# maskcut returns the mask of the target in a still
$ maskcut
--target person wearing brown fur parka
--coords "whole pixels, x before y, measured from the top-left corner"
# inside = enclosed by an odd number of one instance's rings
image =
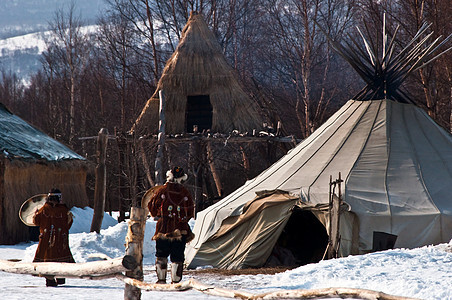
[[[158,219],[155,232],[153,238],[156,242],[156,270],[158,279],[157,283],[166,283],[166,278],[168,257],[169,255],[172,263],[171,268],[171,275],[172,283],[180,282],[182,278],[185,244],[195,238],[188,223],[190,219],[194,217],[194,203],[188,190],[182,184],[188,177],[181,167],[175,167],[167,172],[167,182],[162,186],[158,188],[153,196],[150,200],[148,206],[151,216]]]
[[[35,255],[33,262],[58,262],[75,263],[75,261],[70,250],[69,243],[69,230],[73,222],[72,214],[66,205],[61,202],[61,191],[57,189],[52,189],[50,193],[48,194],[46,202],[34,215],[34,224],[40,227],[39,243]],[[66,283],[64,278],[46,277],[46,286],[55,286]]]

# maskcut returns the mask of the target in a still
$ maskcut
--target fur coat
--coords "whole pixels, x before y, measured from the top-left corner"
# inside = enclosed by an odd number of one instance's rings
[[[148,206],[151,216],[158,218],[156,229],[153,240],[161,239],[180,240],[184,234],[188,243],[190,241],[195,237],[188,224],[189,220],[194,217],[194,203],[189,192],[182,184],[171,182],[167,182],[157,190],[149,201]]]
[[[73,222],[71,213],[65,204],[54,204],[46,202],[44,206],[39,209],[34,216],[34,223],[40,227],[39,243],[33,262],[66,262],[73,263],[75,262],[69,247],[69,230]]]

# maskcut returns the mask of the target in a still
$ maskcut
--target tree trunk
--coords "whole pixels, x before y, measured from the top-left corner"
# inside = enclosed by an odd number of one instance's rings
[[[192,172],[195,178],[195,189],[194,194],[195,210],[195,214],[201,210],[203,206],[203,175],[204,169],[202,156],[203,154],[203,144],[201,138],[195,137],[190,144],[189,152],[189,156],[191,161],[192,168]]]
[[[163,155],[165,143],[165,115],[165,101],[164,94],[162,90],[160,90],[159,93],[160,104],[159,109],[159,124],[158,145],[157,154],[155,164],[155,181],[157,185],[164,185]]]
[[[214,163],[213,151],[211,143],[209,141],[206,143],[207,159],[216,187],[218,196],[221,197],[223,196],[223,189],[220,177],[219,176]]]
[[[90,232],[95,232],[99,233],[101,228],[104,213],[105,209],[106,187],[106,153],[108,138],[108,131],[106,128],[102,128],[99,132],[97,140],[97,160],[98,164],[96,167],[96,180],[95,184],[94,207],[94,212]]]
[[[115,132],[116,137],[118,149],[118,165],[119,173],[118,180],[119,178],[118,187],[119,191],[118,200],[118,207],[119,213],[118,222],[121,222],[125,220],[126,203],[125,202],[128,197],[128,189],[126,185],[126,181],[124,171],[127,165],[127,158],[126,160],[127,152],[127,141],[122,132]]]
[[[139,150],[139,154],[142,160],[143,166],[145,171],[146,177],[150,186],[150,187],[155,186],[155,183],[151,175],[151,170],[150,172],[149,164],[147,159],[146,152],[144,148],[143,144],[145,141],[143,140],[139,140],[141,141],[138,141]]]
[[[145,229],[146,217],[146,213],[145,208],[131,207],[131,211],[129,223],[128,232],[126,239],[126,255],[134,257],[138,265],[132,270],[126,272],[126,276],[132,278],[142,281],[144,279],[142,262],[143,260],[143,244]],[[124,300],[137,300],[141,299],[141,290],[134,286],[127,284],[126,283],[124,293]]]

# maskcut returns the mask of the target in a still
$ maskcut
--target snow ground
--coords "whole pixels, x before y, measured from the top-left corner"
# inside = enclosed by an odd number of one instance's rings
[[[256,294],[279,290],[310,289],[333,287],[344,287],[370,289],[394,295],[424,299],[452,299],[452,240],[450,243],[411,249],[397,249],[363,255],[323,261],[273,275],[247,275],[225,276],[205,275],[198,277],[195,272],[188,272],[183,279],[194,278],[202,283],[224,288],[248,291]],[[117,279],[92,280],[67,278],[67,284],[54,288],[45,286],[45,279],[33,276],[0,272],[0,294],[3,299],[108,299],[124,299],[124,283]],[[89,233],[93,211],[89,208],[72,208],[75,218],[70,233],[71,250],[77,263],[91,261],[91,255],[100,253],[113,258],[125,255],[124,245],[127,228],[127,222],[119,223],[106,213],[100,234]],[[157,280],[153,270],[155,258],[155,242],[150,240],[155,228],[155,221],[147,220],[144,246],[144,273],[146,282],[153,283]],[[14,245],[0,245],[0,259],[15,259],[27,262],[32,262],[37,246],[36,242]],[[142,299],[170,299],[174,298],[185,299],[225,299],[219,297],[207,295],[197,291],[191,290],[183,292],[168,292],[142,291]]]

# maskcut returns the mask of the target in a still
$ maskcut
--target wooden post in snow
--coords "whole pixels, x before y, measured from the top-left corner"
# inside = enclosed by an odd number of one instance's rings
[[[195,209],[195,219],[197,214],[203,207],[203,178],[204,168],[202,160],[203,151],[202,140],[200,137],[195,136],[192,140],[190,144],[189,151],[189,157],[191,161],[192,167],[192,172],[194,177],[195,183],[194,187],[195,187],[194,195]]]
[[[132,278],[142,281],[144,279],[142,262],[143,260],[143,243],[145,231],[146,217],[146,213],[145,208],[131,207],[130,218],[128,225],[128,232],[126,238],[126,256],[129,255],[135,258],[137,265],[133,270],[126,272],[126,276]],[[134,286],[127,284],[126,283],[124,291],[124,300],[137,300],[141,299],[141,290]]]
[[[341,182],[343,181],[341,178],[341,174],[339,171],[339,178],[333,182],[330,176],[330,188],[329,211],[329,239],[327,251],[327,258],[329,259],[338,257],[339,248],[340,244],[340,234],[339,230],[340,224],[340,206],[342,201],[341,188]],[[335,195],[335,188],[338,187],[338,196]]]
[[[206,145],[207,157],[208,164],[214,180],[217,191],[218,196],[221,197],[223,196],[223,189],[222,185],[221,180],[217,171],[214,163],[213,150],[211,143],[212,142],[207,141]]]
[[[126,138],[123,132],[115,129],[115,135],[117,143],[118,151],[118,167],[120,171],[120,175],[118,177],[118,209],[119,211],[118,222],[123,222],[126,218],[126,205],[125,199],[130,199],[129,194],[130,190],[128,189],[124,174],[127,169],[128,163],[127,143],[128,143]]]
[[[166,107],[163,90],[159,90],[159,95],[160,102],[159,109],[159,125],[158,142],[158,146],[156,159],[155,164],[155,181],[156,185],[163,185],[164,183],[163,157],[164,146],[165,142],[165,136],[166,132],[165,127],[165,107]]]
[[[106,128],[102,128],[98,133],[96,154],[97,156],[97,164],[95,172],[96,179],[95,184],[94,207],[94,212],[90,232],[95,232],[99,233],[101,228],[105,208],[106,188],[106,154],[108,135],[108,131]]]

